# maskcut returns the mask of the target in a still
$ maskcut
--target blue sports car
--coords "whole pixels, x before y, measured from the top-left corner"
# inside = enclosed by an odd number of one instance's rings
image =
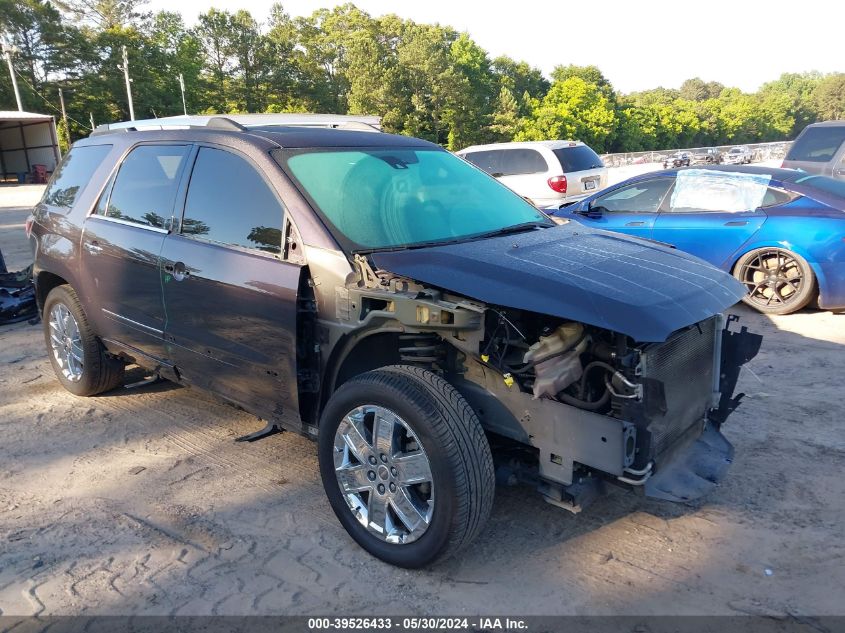
[[[820,309],[845,310],[845,182],[796,170],[759,167],[713,166],[709,167],[659,171],[635,177],[605,189],[577,203],[554,212],[555,216],[577,220],[586,225],[667,243],[699,257],[732,274],[748,288],[745,303],[764,313],[787,314],[801,309],[815,299]]]

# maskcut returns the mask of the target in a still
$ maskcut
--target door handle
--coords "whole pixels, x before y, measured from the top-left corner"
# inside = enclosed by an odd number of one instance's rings
[[[182,281],[190,275],[190,271],[182,261],[171,264],[165,264],[162,269],[167,273],[171,274],[174,280],[178,281]]]
[[[748,224],[748,221],[729,221],[724,224],[724,226],[744,226]]]
[[[645,221],[633,221],[625,224],[625,226],[641,226],[645,225]]]
[[[99,245],[98,241],[94,240],[85,244],[85,248],[89,253],[93,254],[97,254],[102,253],[103,247]]]

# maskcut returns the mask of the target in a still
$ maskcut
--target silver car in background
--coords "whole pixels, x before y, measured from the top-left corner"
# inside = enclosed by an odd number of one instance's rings
[[[722,160],[723,164],[750,164],[753,159],[753,153],[747,146],[737,146],[733,147],[722,155]]]
[[[521,196],[529,200],[538,208],[556,208],[576,202],[607,186],[607,170],[599,155],[581,141],[557,140],[555,141],[516,142],[471,146],[460,151],[456,154],[490,174]]]

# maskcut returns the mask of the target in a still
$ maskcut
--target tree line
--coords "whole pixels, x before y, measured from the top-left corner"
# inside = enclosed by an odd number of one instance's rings
[[[656,89],[621,95],[595,66],[559,65],[548,78],[525,62],[506,56],[493,58],[467,34],[439,24],[422,24],[393,15],[373,17],[351,4],[316,10],[308,17],[292,17],[277,3],[263,24],[244,9],[233,12],[210,9],[189,29],[178,12],[143,12],[139,0],[0,0],[0,32],[18,49],[14,61],[25,110],[58,112],[58,88],[64,91],[72,140],[89,134],[91,121],[101,124],[130,118],[121,67],[123,46],[127,47],[136,118],[151,118],[183,113],[178,75],[183,76],[188,113],[321,112],[380,115],[384,130],[428,139],[454,150],[478,143],[515,140],[578,139],[605,153],[792,139],[808,122],[845,117],[845,73],[787,73],[751,94],[713,82],[690,78],[678,89]],[[14,98],[8,73],[0,73],[0,109],[14,109]]]

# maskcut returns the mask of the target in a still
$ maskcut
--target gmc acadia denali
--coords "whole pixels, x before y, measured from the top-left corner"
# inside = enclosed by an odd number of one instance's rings
[[[530,482],[550,502],[577,513],[611,483],[652,497],[683,502],[704,495],[726,472],[733,450],[719,429],[740,398],[732,395],[741,365],[756,354],[761,337],[729,328],[721,312],[743,297],[743,287],[725,273],[664,245],[566,223],[561,226],[482,171],[426,140],[362,131],[242,125],[224,117],[210,117],[206,126],[151,130],[131,128],[98,131],[75,144],[54,175],[30,222],[36,290],[48,352],[59,382],[74,395],[91,396],[120,386],[126,365],[137,364],[166,379],[213,392],[267,422],[250,440],[281,428],[317,439],[321,478],[332,509],[353,539],[374,555],[397,566],[420,567],[460,550],[478,534],[490,512],[496,483]]]

